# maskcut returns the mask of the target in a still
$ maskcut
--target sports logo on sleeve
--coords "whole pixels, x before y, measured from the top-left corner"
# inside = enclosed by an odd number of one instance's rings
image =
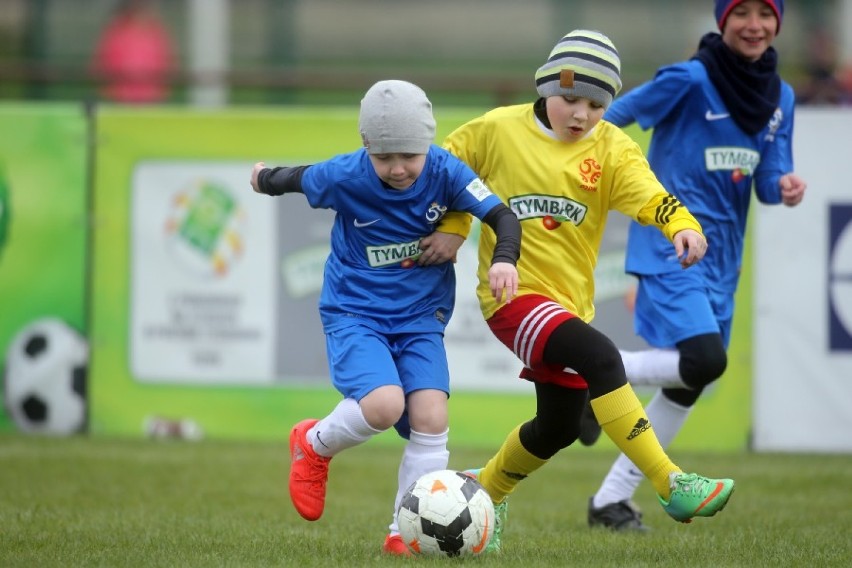
[[[466,186],[466,190],[480,202],[482,201],[492,194],[490,190],[479,178],[475,178]]]
[[[778,107],[770,120],[768,127],[768,131],[763,140],[770,142],[774,142],[776,134],[781,125],[783,121],[784,115],[782,110]]]

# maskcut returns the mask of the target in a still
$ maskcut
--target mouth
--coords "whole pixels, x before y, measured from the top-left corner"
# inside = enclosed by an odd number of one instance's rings
[[[412,182],[412,180],[408,178],[398,180],[396,179],[388,179],[387,182],[388,184],[396,189],[404,189],[410,186]]]

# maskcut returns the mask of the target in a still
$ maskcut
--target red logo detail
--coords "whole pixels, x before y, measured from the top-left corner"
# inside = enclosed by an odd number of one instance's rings
[[[561,225],[560,221],[556,220],[552,215],[548,215],[542,218],[542,222],[544,226],[548,230],[554,230]]]
[[[594,158],[587,158],[579,165],[579,173],[585,184],[581,185],[581,189],[594,192],[598,190],[595,186],[602,174],[602,167],[596,162]]]

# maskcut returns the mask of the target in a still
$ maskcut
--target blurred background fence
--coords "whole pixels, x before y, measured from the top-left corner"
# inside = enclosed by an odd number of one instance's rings
[[[209,105],[353,102],[376,79],[393,77],[411,80],[425,88],[437,104],[499,104],[530,99],[533,73],[560,36],[577,27],[600,29],[612,38],[622,54],[624,82],[627,89],[650,77],[658,66],[691,56],[702,33],[715,30],[712,1],[646,0],[575,1],[571,0],[429,0],[152,0],[176,48],[176,66],[170,75],[168,102]],[[99,77],[90,67],[98,40],[118,5],[117,0],[0,0],[0,99],[53,100],[96,100]],[[852,0],[788,1],[782,31],[776,42],[785,78],[803,93],[816,78],[835,73],[839,82],[848,81],[852,52]]]

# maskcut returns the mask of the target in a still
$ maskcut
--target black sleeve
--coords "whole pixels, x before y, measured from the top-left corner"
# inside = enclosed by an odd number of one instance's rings
[[[258,186],[261,193],[273,196],[278,196],[287,193],[302,192],[301,180],[304,173],[309,166],[297,166],[295,167],[286,167],[264,168],[258,175]]]
[[[515,265],[520,256],[520,248],[522,229],[516,215],[506,205],[501,203],[490,210],[482,220],[494,230],[496,237],[496,242],[492,258],[492,264],[499,262],[507,262]]]

